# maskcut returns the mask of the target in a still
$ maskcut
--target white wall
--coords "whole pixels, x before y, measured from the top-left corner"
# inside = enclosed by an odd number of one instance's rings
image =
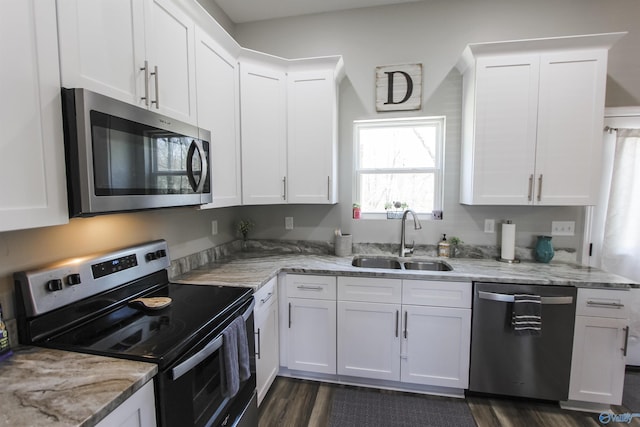
[[[353,121],[362,119],[432,115],[447,115],[444,221],[429,222],[416,236],[416,243],[436,243],[442,233],[459,236],[464,242],[478,244],[496,244],[500,235],[483,233],[485,218],[513,220],[517,226],[517,245],[531,246],[537,234],[549,234],[552,220],[575,220],[577,233],[575,237],[554,237],[555,246],[574,248],[579,246],[584,221],[582,208],[544,207],[501,207],[464,206],[459,204],[459,176],[461,93],[461,76],[453,67],[467,43],[619,31],[630,31],[610,52],[607,104],[612,105],[640,104],[640,60],[635,49],[640,43],[640,3],[635,0],[544,0],[533,2],[515,2],[511,0],[466,1],[435,0],[429,1],[235,25],[235,36],[240,45],[287,58],[340,54],[344,56],[346,77],[341,86],[340,109],[340,204],[333,207],[293,206],[240,208],[243,214],[256,220],[255,237],[295,239],[332,240],[334,227],[352,233],[356,242],[399,242],[399,221],[351,220],[352,193]],[[375,113],[374,70],[377,65],[422,63],[424,78],[423,107],[419,112]],[[284,216],[294,216],[295,230],[284,230]]]

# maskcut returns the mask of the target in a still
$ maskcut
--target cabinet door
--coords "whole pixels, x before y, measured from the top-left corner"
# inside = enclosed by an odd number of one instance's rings
[[[287,149],[288,155],[289,203],[309,203],[322,204],[337,203],[337,193],[334,188],[337,153],[337,106],[336,85],[333,70],[322,71],[290,71],[287,76],[288,144]]]
[[[467,309],[402,305],[403,317],[402,322],[403,346],[401,358],[401,381],[405,382],[464,389],[468,388],[469,370],[471,309]]]
[[[211,173],[213,202],[203,208],[241,205],[241,185],[239,97],[239,78],[237,60],[227,52],[201,29],[196,30],[196,73],[198,126],[211,131]]]
[[[338,374],[342,375],[398,381],[400,377],[400,305],[344,301],[338,301],[338,308],[338,365]]]
[[[262,288],[255,296],[256,300],[256,307],[254,312],[256,361],[256,377],[258,401],[258,405],[261,403],[278,373],[279,365],[279,343],[278,320],[278,309],[276,279],[272,279],[269,283]]]
[[[600,177],[600,156],[604,113],[607,52],[603,49],[594,51],[563,52],[541,55],[537,146],[536,151],[536,183],[541,185],[536,191],[536,203],[542,205],[584,205],[595,204]]]
[[[73,0],[57,0],[62,87],[71,88],[81,87],[136,105],[144,106],[144,72],[139,69],[144,67],[145,53],[144,17],[143,2],[136,0],[95,0],[91,1]]]
[[[146,33],[146,53],[151,73],[157,71],[147,82],[152,103],[151,107],[166,115],[191,124],[196,124],[195,61],[195,25],[192,19],[186,14],[171,0],[149,0],[145,3]]]
[[[286,158],[286,83],[284,71],[265,65],[245,62],[241,62],[241,100],[242,172],[243,204],[253,205],[286,203],[287,197]]]
[[[623,350],[625,346],[625,329],[629,320],[586,316],[576,316],[575,331],[573,347],[569,395],[570,400],[620,405],[622,400],[625,368],[625,358]]]
[[[0,188],[0,231],[64,224],[68,222],[62,125],[61,118],[60,83],[57,38],[55,3],[31,0],[3,1],[0,17],[0,57],[4,59],[0,70],[0,92],[2,96],[0,107],[0,127],[3,133],[0,158],[0,180],[4,183]]]
[[[472,191],[466,203],[494,205],[499,204],[524,205],[531,203],[532,186],[535,161],[535,152],[538,94],[539,61],[536,55],[504,56],[478,59],[476,69],[475,118],[475,138],[472,152],[465,152],[462,156],[472,156],[473,174],[471,181]]]
[[[336,374],[336,301],[293,298],[288,298],[288,369],[331,374]]]
[[[155,397],[154,396],[154,381],[149,381],[119,406],[97,424],[96,427],[156,427]]]

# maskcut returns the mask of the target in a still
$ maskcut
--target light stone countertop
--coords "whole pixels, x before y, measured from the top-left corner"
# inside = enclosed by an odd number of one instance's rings
[[[290,273],[346,276],[357,276],[458,281],[480,281],[525,284],[606,288],[623,288],[640,287],[638,283],[626,278],[597,269],[558,261],[547,264],[525,261],[513,264],[504,263],[493,259],[450,258],[439,258],[416,256],[406,259],[417,260],[444,261],[452,266],[454,270],[446,272],[380,269],[353,267],[351,263],[353,257],[339,257],[330,255],[282,254],[263,252],[241,252],[220,260],[215,261],[174,278],[173,282],[186,283],[252,287],[255,291],[280,272]],[[366,255],[366,257],[373,257],[378,255]]]
[[[41,427],[93,426],[101,420],[150,380],[158,372],[156,364],[119,359],[79,353],[25,346],[14,349],[14,355],[0,363],[0,426],[15,427]]]

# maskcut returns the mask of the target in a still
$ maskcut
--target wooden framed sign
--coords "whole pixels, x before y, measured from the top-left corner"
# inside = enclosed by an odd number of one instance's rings
[[[376,109],[378,112],[387,111],[398,111],[417,110],[421,109],[422,83],[422,64],[408,64],[406,65],[380,66],[376,67]]]

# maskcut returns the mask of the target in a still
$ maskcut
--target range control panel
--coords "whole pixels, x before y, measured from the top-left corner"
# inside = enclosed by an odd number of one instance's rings
[[[34,270],[15,273],[16,293],[20,295],[25,306],[26,315],[30,317],[45,313],[82,299],[105,291],[169,267],[170,263],[167,244],[165,240],[158,240],[106,253],[92,255],[85,257],[69,259]]]

